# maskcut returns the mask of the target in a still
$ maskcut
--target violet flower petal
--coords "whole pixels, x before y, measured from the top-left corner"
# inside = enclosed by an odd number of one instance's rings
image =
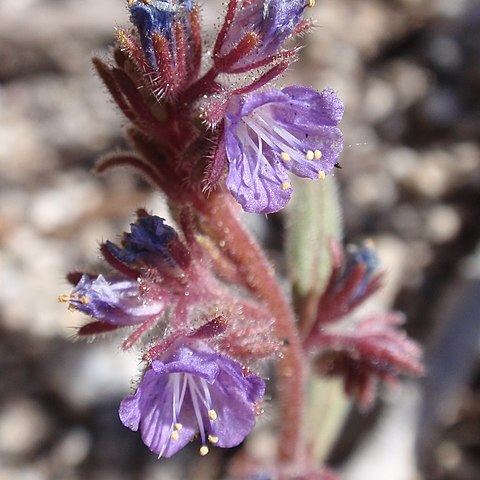
[[[253,213],[270,213],[282,209],[288,202],[291,196],[291,189],[288,177],[283,168],[278,168],[277,162],[270,163],[267,158],[257,154],[251,146],[244,146],[242,151],[230,161],[229,172],[226,181],[228,187],[235,198],[242,206],[245,211]],[[226,144],[231,152],[241,148],[236,139],[227,137]]]
[[[230,448],[239,445],[253,428],[255,424],[255,402],[259,401],[264,394],[265,386],[260,377],[253,375],[243,376],[240,365],[231,360],[225,358],[221,365],[220,373],[217,380],[211,389],[212,402],[218,415],[215,427],[215,433],[219,440],[217,446],[225,448]]]
[[[149,447],[151,451],[161,456],[170,457],[179,451],[192,440],[196,432],[194,415],[191,406],[188,402],[184,402],[178,416],[174,417],[173,405],[172,401],[174,392],[168,375],[158,375],[153,369],[146,372],[135,394],[127,397],[122,400],[119,411],[119,415],[123,424],[132,430],[137,431],[140,427],[143,442]],[[171,437],[173,431],[177,431],[178,437],[174,442]],[[181,429],[175,429],[175,423],[183,425]]]

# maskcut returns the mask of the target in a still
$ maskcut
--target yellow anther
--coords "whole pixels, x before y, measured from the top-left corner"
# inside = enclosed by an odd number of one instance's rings
[[[178,431],[175,430],[171,432],[170,436],[171,440],[176,441],[179,439],[179,435]]]
[[[211,421],[215,421],[217,418],[217,414],[215,410],[214,409],[210,409],[208,412],[208,416]]]
[[[319,160],[321,159],[323,155],[321,151],[317,149],[317,150],[314,151],[314,158],[315,160]]]
[[[322,180],[324,180],[326,177],[326,173],[323,171],[319,171],[318,174],[318,178]]]
[[[305,156],[307,160],[313,160],[314,158],[314,152],[310,150],[307,151]]]
[[[199,450],[200,455],[203,456],[207,455],[209,453],[209,449],[208,446],[204,445],[202,445]]]
[[[175,423],[174,426],[175,429],[179,431],[182,430],[183,426],[181,423]]]
[[[86,304],[90,301],[89,300],[87,297],[83,296],[81,298],[80,296],[80,301],[82,304]]]
[[[213,444],[214,444],[218,443],[219,439],[217,436],[212,435],[208,435],[208,440]]]
[[[307,0],[306,7],[307,7],[311,8],[315,6],[316,0]]]
[[[281,186],[282,190],[284,190],[284,191],[289,189],[290,187],[291,189],[291,184],[289,182],[285,181],[286,182],[283,182]]]
[[[72,293],[70,296],[71,299],[75,299],[75,300],[79,298],[79,295],[76,293]]]
[[[289,154],[285,152],[281,152],[280,157],[283,161],[287,162],[291,160],[291,158]]]
[[[70,298],[68,295],[64,294],[59,296],[58,297],[58,302],[64,303],[69,302]]]
[[[121,29],[117,28],[115,32],[115,34],[118,40],[123,44],[125,44],[127,40],[127,36],[125,31]]]

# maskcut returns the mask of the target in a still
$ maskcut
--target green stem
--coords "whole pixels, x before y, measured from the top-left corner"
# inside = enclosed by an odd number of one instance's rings
[[[239,272],[247,286],[262,299],[275,318],[275,335],[285,343],[283,355],[278,361],[278,388],[281,424],[278,457],[279,463],[303,463],[305,459],[304,411],[305,405],[307,371],[306,362],[294,315],[289,304],[282,293],[271,266],[257,243],[245,229],[238,216],[238,206],[229,195],[216,190],[201,208],[203,228],[210,233],[229,256],[239,267]]]

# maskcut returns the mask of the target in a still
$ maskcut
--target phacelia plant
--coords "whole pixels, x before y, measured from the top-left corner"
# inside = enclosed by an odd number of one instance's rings
[[[106,241],[100,251],[111,270],[102,276],[75,272],[68,276],[74,288],[60,299],[92,319],[78,329],[78,336],[86,337],[121,329],[127,332],[121,348],[140,350],[143,370],[135,389],[120,404],[120,420],[128,429],[139,430],[144,444],[159,457],[170,457],[196,439],[202,457],[213,447],[231,448],[241,444],[254,427],[258,415],[272,407],[264,400],[266,363],[276,366],[279,451],[274,465],[257,465],[254,458],[244,469],[246,478],[260,478],[332,479],[338,477],[312,458],[305,418],[307,382],[311,375],[342,377],[346,392],[365,406],[373,401],[378,380],[395,381],[399,374],[420,374],[419,347],[396,328],[404,320],[398,313],[383,313],[358,320],[352,312],[382,285],[376,255],[370,244],[345,253],[334,227],[327,241],[303,247],[297,237],[297,252],[320,259],[317,266],[327,274],[322,286],[316,275],[302,276],[302,289],[293,281],[294,303],[286,298],[263,252],[241,223],[239,208],[252,213],[271,214],[284,208],[291,199],[294,176],[316,180],[325,202],[337,202],[330,194],[333,170],[338,167],[343,141],[339,125],[345,108],[334,90],[295,85],[279,89],[270,84],[293,63],[298,53],[295,38],[311,27],[304,11],[316,3],[311,0],[229,0],[215,42],[204,52],[199,4],[192,0],[128,0],[132,28],[116,30],[116,44],[109,62],[93,59],[96,69],[128,123],[126,134],[130,150],[104,156],[96,166],[98,174],[115,167],[129,166],[142,175],[166,197],[176,228],[144,210],[137,210],[137,219],[117,243]],[[303,226],[294,217],[287,227],[300,234]],[[326,207],[321,201],[314,210]]]

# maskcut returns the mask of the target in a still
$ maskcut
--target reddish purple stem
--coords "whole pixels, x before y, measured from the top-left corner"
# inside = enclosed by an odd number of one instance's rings
[[[307,374],[306,363],[294,315],[279,286],[272,268],[256,242],[243,227],[238,217],[238,207],[230,196],[217,190],[211,196],[202,210],[205,231],[209,231],[213,238],[225,245],[225,250],[238,266],[245,284],[262,299],[275,319],[274,328],[276,337],[284,340],[285,346],[283,357],[278,360],[278,387],[281,423],[280,427],[278,459],[280,463],[303,463],[306,452],[304,441],[304,417],[305,393]]]

